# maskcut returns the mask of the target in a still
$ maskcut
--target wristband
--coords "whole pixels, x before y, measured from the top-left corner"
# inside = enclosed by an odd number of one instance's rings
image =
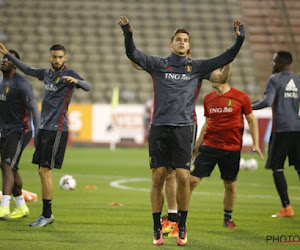
[[[129,23],[120,27],[122,28],[122,29],[125,35],[126,34],[131,33],[130,28],[130,24]]]

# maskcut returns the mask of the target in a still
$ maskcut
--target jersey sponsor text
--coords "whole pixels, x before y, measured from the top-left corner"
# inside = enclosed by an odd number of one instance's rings
[[[231,113],[233,111],[232,107],[222,107],[218,108],[210,108],[209,111],[210,114],[215,113]]]

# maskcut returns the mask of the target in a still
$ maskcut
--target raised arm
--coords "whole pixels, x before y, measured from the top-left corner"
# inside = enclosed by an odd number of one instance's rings
[[[123,16],[122,15],[118,22],[123,31],[126,53],[127,57],[134,63],[149,73],[153,72],[157,68],[163,66],[161,65],[165,63],[165,61],[160,58],[156,56],[154,56],[148,55],[137,49],[133,41],[132,27],[127,17]]]
[[[213,71],[218,68],[222,67],[230,63],[234,60],[240,49],[243,43],[245,38],[245,34],[244,25],[239,21],[234,21],[234,28],[236,36],[237,36],[235,41],[231,47],[224,52],[218,56],[211,58],[203,60],[200,60],[200,64],[199,66],[203,74]]]
[[[128,55],[133,54],[134,50],[136,49],[135,44],[134,44],[132,35],[133,29],[127,17],[122,15],[118,22],[123,31],[124,37],[125,35],[125,42],[126,54]]]
[[[222,68],[217,69],[212,72],[209,79],[211,82],[220,83],[220,84],[224,83],[228,83],[230,76],[231,68],[231,64],[227,64]]]
[[[250,132],[253,142],[253,151],[257,153],[262,161],[263,159],[263,155],[259,146],[259,135],[257,122],[253,114],[254,113],[249,113],[251,114],[246,115],[246,118],[249,125]]]
[[[9,52],[5,46],[1,43],[0,44],[0,52],[4,55],[6,55],[9,60],[13,62],[15,66],[21,70],[23,72],[28,75],[39,78],[41,80],[44,74],[44,69],[38,69],[32,68],[27,65],[23,62],[11,54]]]

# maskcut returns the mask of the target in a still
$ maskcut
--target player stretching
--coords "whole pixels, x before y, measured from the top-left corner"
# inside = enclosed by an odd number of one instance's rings
[[[212,87],[216,90],[206,95],[204,99],[204,114],[206,117],[206,121],[202,128],[193,153],[196,158],[191,172],[190,181],[191,193],[199,183],[203,177],[208,177],[218,163],[224,185],[224,196],[223,200],[224,216],[224,227],[231,228],[237,228],[231,218],[236,198],[236,181],[239,170],[240,156],[242,145],[242,139],[244,127],[244,123],[243,114],[247,118],[253,142],[253,151],[257,152],[262,160],[263,158],[259,145],[259,139],[257,123],[255,118],[252,112],[251,103],[248,96],[244,93],[229,86],[228,82],[230,75],[230,63],[222,69],[228,71],[228,77],[224,83],[220,84],[212,82]]]
[[[129,59],[141,67],[151,75],[154,83],[154,111],[153,118],[149,135],[149,152],[150,166],[152,170],[152,176],[151,199],[154,228],[153,245],[159,245],[163,244],[163,239],[160,220],[163,203],[163,185],[168,172],[176,169],[177,192],[176,192],[179,215],[177,245],[185,245],[187,242],[186,220],[188,211],[190,194],[189,175],[196,120],[195,111],[195,105],[200,89],[201,84],[199,80],[206,74],[233,61],[239,50],[244,40],[244,30],[241,22],[235,20],[234,25],[236,29],[237,38],[232,47],[219,56],[209,59],[188,60],[186,57],[187,52],[190,48],[190,37],[188,31],[184,29],[177,29],[171,39],[170,46],[172,54],[167,58],[163,58],[147,55],[135,48],[132,36],[132,28],[127,18],[123,15],[118,22],[124,32],[126,52]]]
[[[52,172],[52,168],[61,169],[68,138],[68,127],[66,115],[71,98],[75,88],[81,88],[88,92],[90,88],[89,84],[84,81],[77,73],[69,69],[64,65],[67,60],[66,48],[61,44],[54,44],[50,49],[50,57],[51,68],[39,69],[31,68],[11,55],[3,44],[0,43],[0,52],[6,56],[10,60],[22,71],[26,74],[33,76],[44,82],[44,93],[42,102],[41,119],[41,123],[37,138],[36,149],[33,158],[33,163],[38,164],[42,188],[43,208],[42,215],[35,221],[29,224],[29,226],[42,227],[54,222],[54,217],[52,213],[53,183]]]
[[[168,235],[168,237],[178,237],[178,216],[177,211],[178,211],[176,199],[176,180],[175,171],[171,170],[173,171],[168,173],[165,179],[165,195],[167,199],[168,210],[168,214],[162,217],[161,219],[162,233]],[[227,67],[224,67],[223,70],[217,69],[212,72],[207,73],[203,78],[212,82],[217,83],[226,83],[229,77],[230,71],[231,70],[227,70]],[[188,60],[191,60],[191,50],[188,50],[186,56]],[[139,70],[142,70],[142,68],[136,64],[132,62],[133,67]],[[151,123],[152,115],[152,109],[153,103],[151,100],[151,112],[150,116],[149,123]],[[198,80],[202,82],[202,78]],[[148,135],[147,140],[148,142]]]
[[[285,159],[288,155],[289,161],[289,166],[294,165],[300,179],[300,120],[299,111],[300,89],[300,82],[299,78],[290,73],[290,66],[293,60],[292,55],[286,51],[279,51],[274,56],[272,67],[272,73],[275,73],[268,80],[266,89],[264,99],[259,102],[252,105],[253,110],[261,109],[265,107],[272,106],[272,121],[273,126],[269,144],[268,157],[265,168],[273,170],[273,177],[275,185],[281,200],[282,206],[281,210],[272,217],[294,217],[294,212],[289,199],[286,180],[283,172]]]
[[[4,56],[1,61],[1,70],[3,73],[3,78],[0,84],[0,128],[1,138],[0,143],[1,159],[2,181],[2,197],[0,209],[0,219],[14,219],[28,216],[29,211],[22,193],[22,180],[18,170],[19,161],[23,150],[29,142],[32,137],[32,131],[30,123],[32,118],[35,130],[35,132],[38,130],[40,121],[40,113],[30,84],[23,76],[16,72],[16,67],[10,59],[6,56]],[[16,204],[16,209],[10,214],[10,207],[11,194],[13,194]],[[9,50],[10,54],[14,57],[20,58],[18,53],[13,50]]]

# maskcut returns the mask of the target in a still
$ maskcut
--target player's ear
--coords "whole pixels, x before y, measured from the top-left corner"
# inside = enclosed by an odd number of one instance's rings
[[[69,60],[68,59],[67,55],[65,55],[65,61]]]
[[[171,40],[169,43],[169,47],[172,48],[173,42]]]

